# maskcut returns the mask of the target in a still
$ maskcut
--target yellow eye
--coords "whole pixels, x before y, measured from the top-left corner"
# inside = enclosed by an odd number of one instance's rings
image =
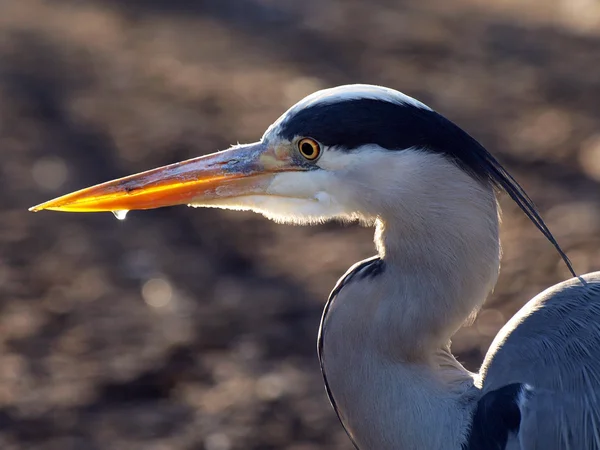
[[[303,157],[309,160],[315,160],[319,156],[321,152],[321,148],[319,143],[314,140],[310,138],[304,138],[297,142],[298,148]]]

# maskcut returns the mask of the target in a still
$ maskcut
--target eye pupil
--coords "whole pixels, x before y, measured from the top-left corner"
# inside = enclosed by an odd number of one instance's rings
[[[313,156],[315,152],[315,148],[310,143],[306,142],[302,144],[301,149],[303,154],[309,157]]]

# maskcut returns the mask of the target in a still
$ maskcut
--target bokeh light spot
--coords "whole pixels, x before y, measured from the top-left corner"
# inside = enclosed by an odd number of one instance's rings
[[[273,400],[277,399],[283,395],[286,387],[286,383],[285,379],[282,375],[276,374],[269,374],[262,377],[257,381],[256,388],[256,394],[260,399],[265,400]]]
[[[161,308],[167,306],[170,302],[172,298],[172,288],[170,283],[166,280],[162,278],[153,278],[144,283],[142,290],[142,296],[145,302],[150,306],[156,308]]]
[[[207,437],[204,442],[206,450],[229,450],[231,447],[231,443],[229,438],[225,434],[221,433],[215,433],[208,436]]]
[[[49,191],[54,191],[60,188],[65,182],[68,176],[68,169],[63,159],[53,156],[40,158],[33,164],[32,171],[32,177],[39,187]]]
[[[600,134],[596,134],[582,144],[579,154],[579,159],[581,167],[585,174],[597,181],[600,181]]]

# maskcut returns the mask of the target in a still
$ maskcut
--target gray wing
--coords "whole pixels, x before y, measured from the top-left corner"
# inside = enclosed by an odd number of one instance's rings
[[[525,305],[506,325],[497,336],[486,357],[481,370],[483,400],[502,398],[496,394],[509,390],[509,386],[522,386],[514,395],[504,414],[510,420],[515,419],[515,405],[518,422],[507,448],[518,448],[522,450],[600,450],[600,271],[563,282],[541,293]],[[511,414],[510,405],[514,408]]]

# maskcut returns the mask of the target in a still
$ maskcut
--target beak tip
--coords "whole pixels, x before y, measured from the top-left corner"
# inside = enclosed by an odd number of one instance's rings
[[[31,207],[27,209],[30,212],[38,212],[44,210],[53,210],[53,204],[52,206],[53,201],[49,201]]]

